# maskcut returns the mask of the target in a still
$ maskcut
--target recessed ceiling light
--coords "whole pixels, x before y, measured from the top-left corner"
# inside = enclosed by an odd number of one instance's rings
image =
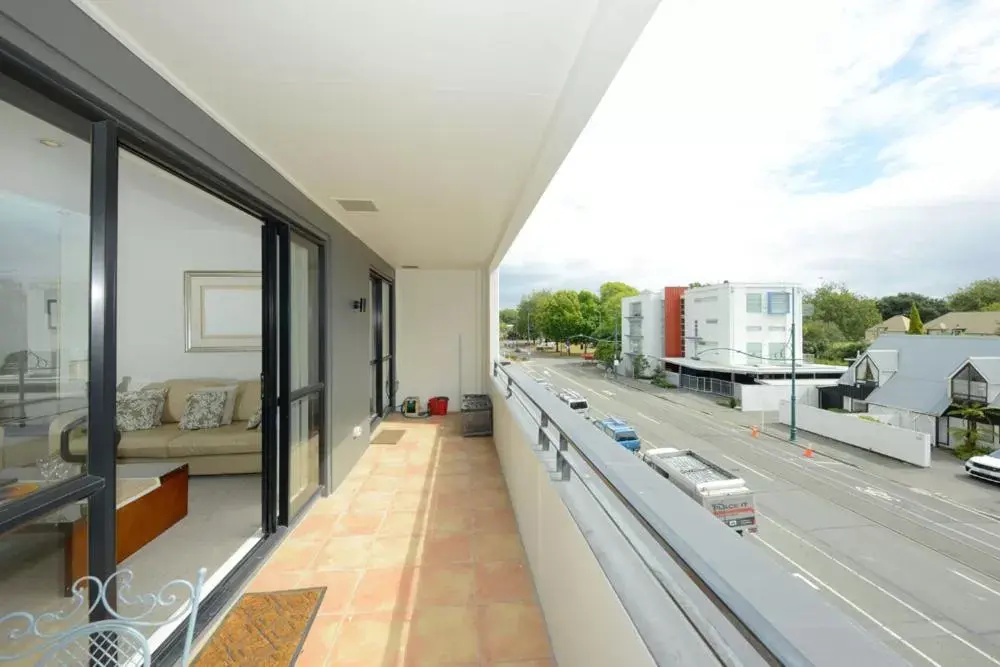
[[[52,148],[58,148],[62,147],[62,143],[58,141],[53,139],[44,138],[39,140],[39,143],[47,147]]]
[[[347,212],[364,212],[371,213],[378,212],[378,209],[373,201],[361,199],[336,199],[337,203]]]

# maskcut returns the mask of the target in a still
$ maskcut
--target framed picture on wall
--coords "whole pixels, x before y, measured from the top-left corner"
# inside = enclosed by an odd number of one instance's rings
[[[185,332],[185,352],[241,352],[260,351],[262,347],[262,276],[260,272],[229,271],[186,271],[184,276]]]

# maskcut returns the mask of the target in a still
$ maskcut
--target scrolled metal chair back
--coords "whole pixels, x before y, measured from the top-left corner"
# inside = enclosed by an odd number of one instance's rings
[[[89,575],[76,581],[71,590],[71,599],[65,609],[36,615],[28,612],[14,612],[0,617],[0,662],[22,662],[38,655],[37,665],[49,665],[89,667],[112,667],[122,665],[130,667],[150,667],[152,653],[146,631],[185,622],[186,626],[181,665],[189,665],[198,609],[207,569],[201,567],[194,582],[175,580],[168,582],[155,592],[132,594],[133,572],[126,569],[115,572],[105,582]],[[90,619],[99,608],[105,618],[66,630],[64,625],[84,613]],[[111,591],[117,591],[117,605],[110,604],[109,597]],[[94,595],[89,594],[93,585]]]

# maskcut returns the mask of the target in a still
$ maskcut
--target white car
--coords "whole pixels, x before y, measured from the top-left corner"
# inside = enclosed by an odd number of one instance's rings
[[[967,473],[974,477],[1000,483],[1000,450],[996,450],[987,455],[978,456],[972,457],[966,461],[965,468]]]

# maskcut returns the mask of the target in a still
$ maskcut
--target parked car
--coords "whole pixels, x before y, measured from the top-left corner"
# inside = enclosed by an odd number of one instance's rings
[[[558,395],[559,399],[565,403],[578,414],[589,419],[589,405],[586,399],[578,393],[570,390],[563,390]]]
[[[613,440],[626,449],[633,452],[639,451],[641,447],[641,442],[635,430],[623,420],[614,416],[599,420],[593,422],[595,426]]]
[[[995,482],[1000,482],[1000,450],[996,450],[986,455],[972,457],[966,461],[965,466],[966,472],[970,475],[977,478]]]

